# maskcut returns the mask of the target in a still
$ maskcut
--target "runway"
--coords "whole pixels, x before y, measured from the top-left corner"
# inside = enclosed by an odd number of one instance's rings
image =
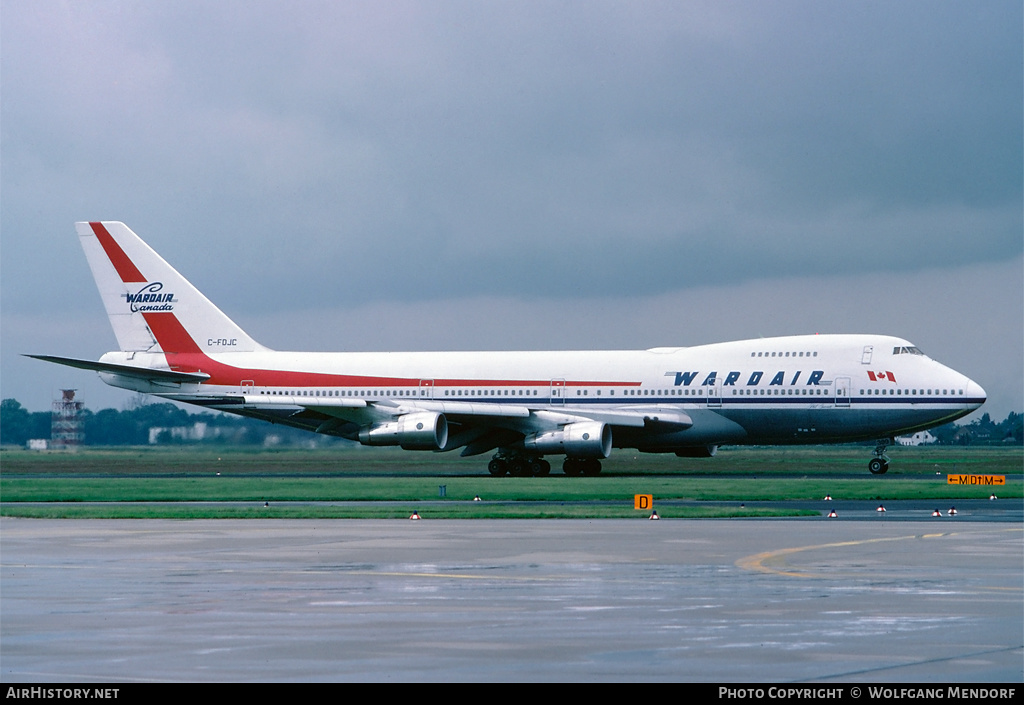
[[[3,682],[292,681],[435,681],[1021,682],[1024,678],[1024,542],[1020,523],[938,521],[732,520],[458,520],[178,521],[34,520],[5,518],[0,521],[0,670]]]

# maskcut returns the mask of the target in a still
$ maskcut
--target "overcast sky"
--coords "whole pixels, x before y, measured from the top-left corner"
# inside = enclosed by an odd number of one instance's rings
[[[132,394],[104,386],[93,374],[22,358],[20,352],[96,358],[116,345],[72,225],[76,220],[123,220],[262,344],[281,349],[353,350],[641,348],[798,333],[871,332],[903,336],[986,387],[992,417],[1024,410],[1023,10],[1020,2],[479,2],[201,2],[1,0],[0,5],[0,394],[42,411],[62,387],[74,387],[89,407],[124,406]]]

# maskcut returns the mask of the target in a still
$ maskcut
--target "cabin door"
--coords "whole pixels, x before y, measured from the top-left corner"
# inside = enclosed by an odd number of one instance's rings
[[[566,385],[565,379],[551,379],[549,387],[549,400],[551,405],[564,405],[565,401]]]
[[[839,377],[834,380],[835,406],[838,408],[846,408],[850,407],[851,399],[851,379],[847,377]]]
[[[708,408],[721,408],[722,404],[722,386],[720,382],[715,381],[714,384],[707,387],[707,404]]]
[[[434,397],[434,388],[435,384],[433,379],[419,379],[419,386],[418,395],[420,399],[432,400]]]

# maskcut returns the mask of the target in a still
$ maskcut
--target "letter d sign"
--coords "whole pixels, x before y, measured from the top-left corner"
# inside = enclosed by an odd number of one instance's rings
[[[653,495],[636,494],[634,497],[634,509],[639,510],[648,510],[652,508],[653,504]]]

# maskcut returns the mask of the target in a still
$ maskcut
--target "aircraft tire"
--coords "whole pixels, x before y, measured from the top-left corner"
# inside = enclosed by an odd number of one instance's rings
[[[868,468],[870,473],[876,475],[886,474],[888,467],[888,463],[878,458],[874,458],[869,461]]]
[[[590,458],[592,459],[586,459],[582,461],[582,473],[586,476],[597,476],[601,471],[602,467],[599,460]]]
[[[488,472],[494,476],[505,476],[508,472],[508,465],[506,461],[495,458],[490,461],[488,465]]]
[[[574,458],[566,458],[563,464],[563,474],[570,476],[579,476],[583,474],[582,461]]]
[[[512,476],[519,477],[527,477],[532,475],[532,472],[530,464],[526,459],[516,457],[509,462],[509,472]]]

